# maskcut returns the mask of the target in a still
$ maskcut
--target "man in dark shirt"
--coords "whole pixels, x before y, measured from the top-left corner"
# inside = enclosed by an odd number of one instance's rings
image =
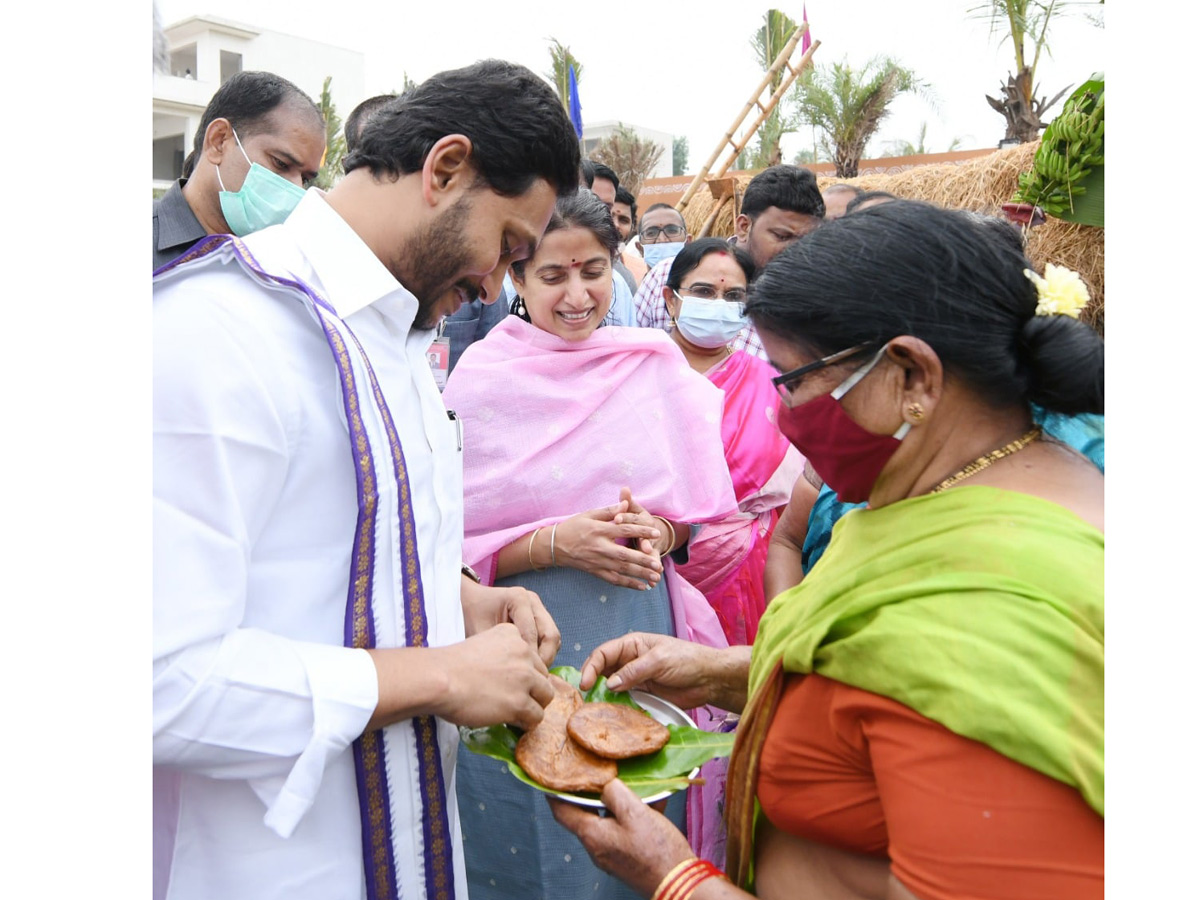
[[[184,163],[182,176],[153,207],[153,269],[172,261],[208,233],[244,233],[274,222],[269,215],[282,221],[289,209],[275,201],[269,214],[257,210],[231,228],[222,205],[222,192],[240,208],[255,204],[263,197],[254,190],[266,183],[265,194],[287,196],[289,188],[279,191],[275,177],[295,186],[297,203],[305,183],[316,177],[325,153],[325,125],[318,109],[304,92],[287,80],[268,72],[242,72],[230,78],[217,90],[205,110],[195,136],[193,150]],[[245,190],[253,163],[262,167],[249,191]]]

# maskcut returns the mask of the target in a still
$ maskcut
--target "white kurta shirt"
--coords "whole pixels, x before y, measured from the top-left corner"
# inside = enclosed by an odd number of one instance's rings
[[[362,733],[378,701],[378,676],[366,651],[342,647],[351,555],[357,512],[357,489],[338,373],[320,326],[300,298],[264,287],[230,261],[156,283],[154,294],[154,819],[155,897],[188,900],[365,898],[360,818],[351,742]],[[268,273],[296,276],[323,296],[357,335],[375,370],[403,445],[411,488],[431,647],[463,640],[461,603],[462,465],[457,429],[448,417],[425,355],[434,333],[411,330],[418,304],[316,190],[310,190],[285,224],[248,236],[245,244]],[[412,798],[419,797],[415,761],[390,753],[387,764],[393,791],[400,895],[424,898],[421,824]],[[458,736],[452,724],[438,723],[455,853],[457,896],[466,897],[453,775]],[[399,595],[377,596],[393,621],[403,621]]]

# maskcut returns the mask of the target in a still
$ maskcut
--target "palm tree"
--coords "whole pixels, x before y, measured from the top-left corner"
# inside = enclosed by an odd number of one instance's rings
[[[325,122],[326,130],[326,151],[323,163],[317,175],[316,185],[324,190],[329,190],[342,174],[342,160],[346,151],[345,137],[342,133],[342,120],[337,111],[330,92],[331,76],[327,76],[324,81],[318,105],[319,110]]]
[[[797,82],[796,99],[799,114],[823,133],[832,150],[838,178],[855,178],[866,145],[888,113],[888,106],[901,94],[909,92],[925,93],[926,87],[911,70],[902,67],[890,57],[875,57],[859,70],[853,69],[847,62],[835,63],[829,68],[819,66],[806,71]]]
[[[927,153],[936,152],[926,148],[925,143],[927,131],[927,122],[922,122],[920,128],[916,145],[906,140],[896,139],[889,141],[886,146],[889,154],[893,156],[905,156],[922,155]],[[945,152],[952,152],[961,145],[961,138],[954,137]]]
[[[1046,126],[1041,117],[1066,93],[1070,86],[1064,88],[1049,101],[1035,96],[1039,88],[1035,80],[1038,63],[1044,49],[1049,55],[1048,32],[1050,22],[1067,11],[1068,3],[1063,0],[990,0],[970,10],[974,16],[989,18],[991,32],[1004,31],[1002,41],[1012,41],[1016,74],[1009,73],[1007,83],[1002,84],[1003,99],[985,96],[990,106],[1006,118],[1006,140],[1025,142],[1037,139],[1040,130]]]
[[[796,22],[777,9],[770,9],[764,14],[763,24],[753,35],[750,42],[760,66],[766,72],[795,32],[798,26]],[[759,168],[777,164],[781,161],[780,141],[783,134],[795,131],[795,122],[781,109],[782,103],[775,107],[759,128],[758,145],[751,158],[753,167]],[[770,88],[772,95],[786,75],[782,68],[772,77]]]
[[[569,68],[574,66],[577,87],[581,84],[583,68],[581,63],[574,57],[569,48],[554,38],[549,38],[552,45],[549,50],[553,67],[544,75],[554,84],[564,108],[569,109]]]

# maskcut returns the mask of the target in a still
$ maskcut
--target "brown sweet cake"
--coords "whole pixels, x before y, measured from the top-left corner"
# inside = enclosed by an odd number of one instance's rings
[[[580,692],[563,679],[552,675],[550,679],[555,691],[555,697],[545,709],[542,721],[519,739],[515,752],[516,761],[529,776],[542,785],[562,792],[586,792],[599,793],[606,783],[617,776],[616,760],[602,758],[581,746],[568,736],[567,723],[571,716],[585,704]]]
[[[629,706],[611,703],[590,703],[584,705],[572,714],[567,724],[568,734],[581,746],[604,758],[616,760],[645,755],[656,752],[666,745],[670,737],[668,729],[645,713]]]

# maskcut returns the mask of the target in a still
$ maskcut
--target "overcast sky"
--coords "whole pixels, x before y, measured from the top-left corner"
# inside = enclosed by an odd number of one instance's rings
[[[762,77],[749,41],[770,4],[711,2],[597,4],[545,3],[410,3],[370,4],[370,15],[324,0],[157,0],[164,26],[196,14],[206,13],[363,52],[367,95],[400,89],[405,72],[414,80],[491,56],[506,58],[543,73],[549,69],[549,37],[568,45],[583,67],[580,90],[584,123],[620,120],[689,138],[689,171],[695,171],[712,152]],[[820,44],[812,61],[826,65],[845,59],[857,67],[877,55],[891,55],[929,84],[933,97],[905,96],[896,101],[869,150],[879,152],[891,138],[917,143],[921,123],[928,123],[926,149],[943,152],[956,137],[962,149],[994,147],[1004,133],[1004,119],[987,105],[985,94],[996,96],[1012,65],[1011,46],[970,12],[981,0],[921,0],[908,4],[878,0],[808,0],[810,33]],[[1105,32],[1077,12],[1052,24],[1051,57],[1039,61],[1038,80],[1046,97],[1105,68]],[[812,145],[813,133],[809,128],[784,140],[785,156]],[[804,4],[787,2],[777,7],[800,22]],[[1077,4],[1077,8],[1101,11],[1099,4]]]

